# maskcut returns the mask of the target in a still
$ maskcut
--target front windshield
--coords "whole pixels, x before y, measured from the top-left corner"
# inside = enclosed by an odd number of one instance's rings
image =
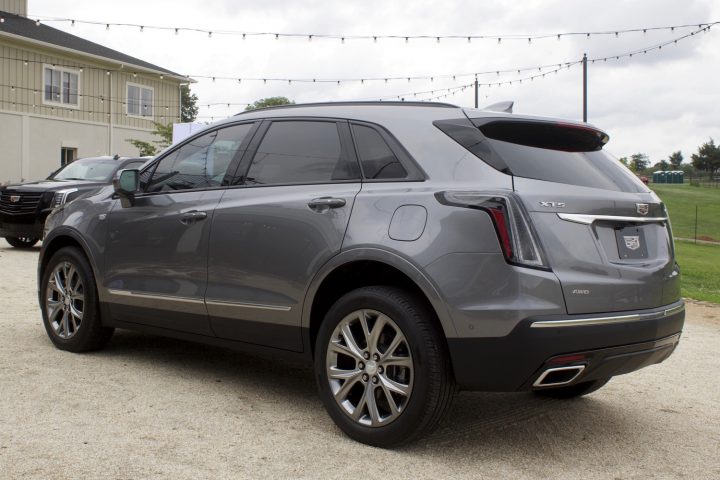
[[[51,179],[56,180],[85,180],[106,182],[110,181],[119,164],[118,161],[111,159],[80,159],[69,164],[52,176]]]

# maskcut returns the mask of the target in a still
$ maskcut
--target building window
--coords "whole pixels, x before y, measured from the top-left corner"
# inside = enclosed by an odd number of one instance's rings
[[[75,148],[61,147],[61,166],[64,166],[74,161],[77,157],[77,149]]]
[[[127,86],[127,114],[131,116],[144,117],[152,117],[153,115],[154,90],[150,87],[128,83]]]
[[[44,66],[44,89],[43,102],[49,104],[57,104],[72,107],[79,107],[79,71],[63,68]]]

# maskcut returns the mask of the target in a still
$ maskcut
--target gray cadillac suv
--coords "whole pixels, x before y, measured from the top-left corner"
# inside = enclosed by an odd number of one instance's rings
[[[384,102],[293,105],[243,113],[209,127],[168,150],[140,170],[123,170],[111,186],[57,208],[49,217],[39,261],[39,299],[46,331],[57,348],[78,352],[102,347],[118,327],[313,362],[320,397],[333,420],[350,438],[388,448],[413,440],[436,425],[457,388],[490,391],[529,391],[558,398],[577,397],[598,389],[614,376],[664,361],[677,345],[685,318],[672,235],[664,204],[628,170],[602,149],[609,137],[591,125],[437,104]]]

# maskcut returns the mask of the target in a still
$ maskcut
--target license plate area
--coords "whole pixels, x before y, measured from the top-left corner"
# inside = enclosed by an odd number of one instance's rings
[[[620,259],[644,259],[648,258],[647,245],[644,232],[642,227],[632,226],[621,228],[615,228],[615,234],[618,251],[618,255]]]

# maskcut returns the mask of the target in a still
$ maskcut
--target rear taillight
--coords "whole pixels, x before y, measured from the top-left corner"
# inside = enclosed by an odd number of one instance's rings
[[[445,191],[437,193],[436,197],[441,204],[481,210],[486,212],[492,219],[504,256],[509,263],[529,267],[550,270],[544,254],[538,236],[533,228],[529,217],[521,202],[513,192],[504,192],[500,193],[490,192]]]

